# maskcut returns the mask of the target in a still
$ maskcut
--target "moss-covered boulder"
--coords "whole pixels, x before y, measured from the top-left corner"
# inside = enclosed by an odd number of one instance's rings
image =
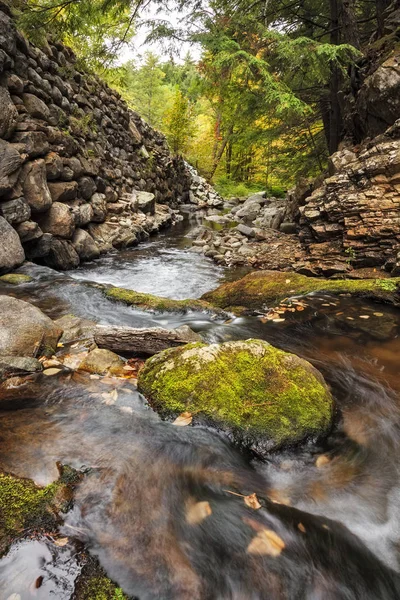
[[[117,287],[104,287],[104,293],[106,297],[112,300],[122,302],[128,305],[137,307],[144,310],[148,310],[164,312],[177,312],[200,311],[205,311],[215,313],[226,316],[223,311],[213,306],[209,303],[203,300],[192,299],[176,300],[165,298]]]
[[[324,292],[334,294],[347,293],[397,305],[400,304],[400,277],[384,279],[358,279],[354,280],[348,279],[333,279],[313,278],[295,273],[272,271],[257,271],[249,274],[237,281],[224,284],[214,290],[203,295],[202,299],[220,308],[240,314],[246,310],[256,310],[274,306],[287,297],[305,295],[314,292]]]
[[[208,345],[198,343],[164,351],[148,360],[139,374],[138,385],[140,390],[149,400],[152,406],[164,417],[174,416],[183,412],[191,412],[197,422],[210,424],[226,431],[239,443],[261,454],[275,447],[293,444],[306,439],[315,439],[328,432],[331,425],[333,410],[333,400],[321,374],[309,363],[295,355],[284,352],[261,340],[248,340]]]

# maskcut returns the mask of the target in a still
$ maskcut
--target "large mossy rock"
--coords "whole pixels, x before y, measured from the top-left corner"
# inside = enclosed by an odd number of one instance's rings
[[[309,363],[295,355],[284,352],[261,340],[248,340],[208,345],[198,343],[179,348],[164,351],[148,360],[139,374],[138,385],[140,390],[149,400],[152,406],[164,417],[174,416],[183,412],[189,412],[196,416],[196,420],[213,425],[228,432],[237,442],[261,454],[275,447],[292,444],[307,439],[315,439],[328,432],[331,425],[333,410],[333,400],[321,374]]]
[[[224,284],[214,290],[203,295],[202,299],[220,308],[238,313],[248,310],[257,310],[274,306],[284,299],[293,296],[305,295],[314,292],[324,292],[334,294],[348,293],[357,296],[361,296],[375,300],[400,304],[400,277],[382,279],[344,280],[307,277],[301,274],[275,271],[257,271],[249,274],[237,281]]]

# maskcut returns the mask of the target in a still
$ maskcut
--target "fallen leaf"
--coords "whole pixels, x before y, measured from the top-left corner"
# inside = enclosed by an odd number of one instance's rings
[[[193,419],[192,414],[189,412],[185,412],[181,414],[173,421],[174,426],[175,425],[180,426],[187,426],[191,424]]]
[[[276,318],[272,319],[272,322],[276,323],[280,322],[284,322],[286,320],[283,318]]]
[[[255,510],[261,509],[261,505],[255,493],[252,494],[247,496],[244,496],[244,501],[247,506]]]
[[[371,317],[368,315],[359,315],[359,318],[365,319],[369,319]]]
[[[304,306],[300,305],[297,305],[296,308],[297,311],[303,311],[305,310]]]
[[[133,367],[129,365],[125,365],[123,368],[124,371],[132,372],[136,372],[136,368]]]
[[[59,368],[61,364],[59,360],[53,359],[48,359],[50,360],[46,360],[42,361],[43,367],[46,369],[48,369],[52,367],[56,367]]]
[[[306,529],[302,523],[300,523],[298,524],[298,528],[302,533],[306,533]]]
[[[290,279],[286,279],[285,283],[288,284],[292,281]]]
[[[90,377],[90,379],[96,380],[100,379],[100,376],[99,375],[91,374]]]
[[[347,320],[354,320],[354,318],[352,317],[346,317]]]
[[[64,344],[62,343],[58,343],[57,346],[59,348],[63,348],[64,346]]]
[[[110,397],[115,401],[117,401],[118,397],[118,393],[116,389],[115,389],[110,392]]]
[[[325,466],[330,463],[330,458],[326,455],[319,455],[315,463],[317,468],[320,468]]]
[[[267,529],[262,529],[253,539],[250,543],[247,549],[248,554],[252,554],[267,555],[275,557],[280,555],[282,551],[285,547],[285,543],[274,531]]]
[[[55,540],[54,539],[54,544],[59,547],[63,547],[67,545],[69,541],[69,538],[67,537],[63,537],[65,538],[59,538]]]
[[[46,369],[43,371],[43,375],[49,376],[53,376],[58,374],[63,371],[61,370],[63,369],[55,368],[48,368],[50,369]]]
[[[190,506],[186,513],[186,521],[191,525],[198,525],[204,520],[212,514],[212,510],[209,501],[201,501],[203,502],[198,502]]]
[[[384,314],[379,312],[374,312],[373,315],[377,317],[381,317],[385,315]]]

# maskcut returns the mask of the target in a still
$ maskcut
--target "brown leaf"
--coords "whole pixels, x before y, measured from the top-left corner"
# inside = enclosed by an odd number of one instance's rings
[[[280,555],[282,551],[285,547],[285,543],[274,531],[267,529],[262,529],[253,539],[248,546],[247,551],[250,554],[267,555],[275,557]]]
[[[43,375],[48,376],[53,376],[58,374],[62,372],[62,369],[56,368],[48,368],[50,369],[46,369],[43,371]]]
[[[209,501],[201,501],[203,502],[198,502],[190,506],[186,513],[186,521],[191,525],[198,525],[204,520],[212,514],[212,510]]]
[[[373,315],[377,317],[381,317],[384,316],[384,313],[378,312],[374,312]]]
[[[69,541],[69,538],[67,537],[62,537],[64,538],[59,538],[55,540],[54,541],[55,545],[59,547],[63,547],[67,545]]]
[[[330,458],[326,455],[319,455],[315,463],[316,467],[319,468],[323,467],[330,463]]]
[[[297,311],[303,311],[305,310],[304,306],[300,305],[297,305],[296,308]]]
[[[359,315],[359,318],[365,319],[369,319],[371,317],[368,315]]]
[[[261,509],[261,505],[255,493],[252,494],[247,496],[244,496],[244,501],[247,506],[255,510]]]
[[[193,419],[192,414],[189,412],[185,412],[181,414],[173,421],[174,426],[175,425],[180,426],[187,426],[191,424]]]
[[[306,529],[304,525],[301,523],[298,524],[298,528],[302,533],[306,533]]]

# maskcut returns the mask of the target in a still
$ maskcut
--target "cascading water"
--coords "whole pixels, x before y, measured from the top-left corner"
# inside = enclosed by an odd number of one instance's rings
[[[71,541],[69,546],[55,550],[48,540],[21,540],[0,561],[0,598],[71,599],[80,567],[73,550],[73,540],[80,540],[128,595],[144,600],[318,600],[399,599],[400,495],[400,409],[397,396],[400,386],[397,364],[399,316],[397,310],[380,305],[378,325],[353,326],[353,321],[337,318],[337,313],[347,315],[376,312],[376,305],[346,297],[309,296],[307,314],[290,314],[284,323],[263,322],[257,317],[236,318],[227,323],[202,313],[174,314],[150,314],[107,300],[94,283],[105,282],[176,298],[199,296],[217,285],[225,273],[202,257],[189,251],[184,239],[165,235],[150,245],[111,256],[84,267],[70,277],[39,267],[30,269],[37,276],[33,283],[13,289],[11,293],[30,300],[53,317],[71,312],[108,324],[175,327],[187,323],[210,342],[256,337],[303,356],[319,368],[331,386],[339,409],[335,430],[322,447],[308,446],[273,452],[266,462],[242,453],[220,434],[202,427],[178,427],[160,420],[131,383],[63,372],[56,377],[37,376],[17,387],[3,387],[0,393],[0,469],[45,485],[58,478],[58,462],[86,473],[76,491],[73,511],[66,515],[62,531]],[[271,543],[276,552],[261,556],[248,551],[263,529],[277,533]],[[243,503],[243,497],[255,493],[263,506],[257,512]],[[37,590],[28,585],[40,573],[44,583]],[[116,389],[114,404],[103,402],[110,389]]]

